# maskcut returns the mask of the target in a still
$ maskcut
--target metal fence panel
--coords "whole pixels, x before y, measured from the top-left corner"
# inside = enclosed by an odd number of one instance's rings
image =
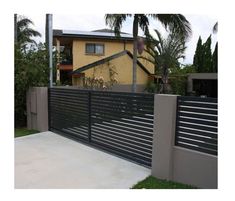
[[[188,97],[179,96],[177,99],[177,110],[176,129],[176,133],[175,144],[182,147],[202,152],[210,154],[217,155],[217,149],[218,127],[218,110],[217,99],[215,98]]]
[[[149,167],[151,166],[152,150],[154,99],[154,94],[118,92],[98,91],[92,91],[75,89],[53,88],[49,88],[49,103],[50,129],[70,137],[80,140],[98,148],[138,163]]]

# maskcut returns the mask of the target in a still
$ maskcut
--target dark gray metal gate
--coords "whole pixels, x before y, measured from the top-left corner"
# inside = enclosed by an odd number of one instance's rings
[[[175,145],[194,150],[210,154],[217,155],[218,143],[218,99],[214,98],[188,97],[180,96],[177,99],[177,109],[176,130]]]
[[[49,122],[50,130],[89,144],[96,147],[122,157],[136,162],[145,166],[151,167],[152,150],[153,122],[154,94],[134,93],[98,91],[93,91],[65,88],[49,88]]]

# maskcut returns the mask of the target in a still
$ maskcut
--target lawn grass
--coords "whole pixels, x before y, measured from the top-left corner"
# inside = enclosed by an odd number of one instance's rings
[[[175,182],[169,181],[158,179],[152,176],[150,176],[145,179],[139,182],[132,187],[132,189],[165,189],[194,189],[197,188],[189,185],[188,185]]]
[[[38,133],[40,131],[34,130],[29,130],[26,128],[15,128],[15,135],[13,136],[18,137],[20,137],[32,134]]]

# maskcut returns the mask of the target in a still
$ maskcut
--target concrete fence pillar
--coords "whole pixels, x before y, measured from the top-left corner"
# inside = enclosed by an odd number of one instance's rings
[[[28,90],[27,95],[27,120],[27,128],[30,129],[34,129],[42,132],[43,131],[47,131],[48,129],[48,88],[46,87],[32,87]]]
[[[176,117],[177,95],[170,95],[156,94],[154,101],[154,128],[153,141],[152,164],[152,175],[160,179],[172,180],[173,176],[173,149],[175,138],[175,127]]]

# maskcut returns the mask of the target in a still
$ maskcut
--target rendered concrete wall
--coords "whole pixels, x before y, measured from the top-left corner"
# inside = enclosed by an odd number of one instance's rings
[[[217,156],[215,156],[195,151],[178,147],[175,146],[173,150],[174,150],[173,161],[174,166],[173,167],[173,180],[178,182],[190,184],[197,186],[201,188],[213,189],[217,188]]]
[[[48,131],[48,91],[47,87],[33,87],[29,89],[27,93],[27,128],[30,129],[34,129],[40,131]]]
[[[192,185],[201,188],[205,188],[212,189],[217,188],[217,156],[215,156],[179,147],[174,145],[175,137],[176,110],[177,96],[169,95],[155,95],[154,110],[154,130],[153,141],[152,164],[152,175],[160,179],[164,179]]]
[[[175,132],[176,102],[177,96],[173,95],[162,95],[156,94],[154,102],[154,132],[153,141],[152,164],[152,175],[160,179],[172,180],[173,176],[172,168],[173,162],[172,158],[174,141]]]

